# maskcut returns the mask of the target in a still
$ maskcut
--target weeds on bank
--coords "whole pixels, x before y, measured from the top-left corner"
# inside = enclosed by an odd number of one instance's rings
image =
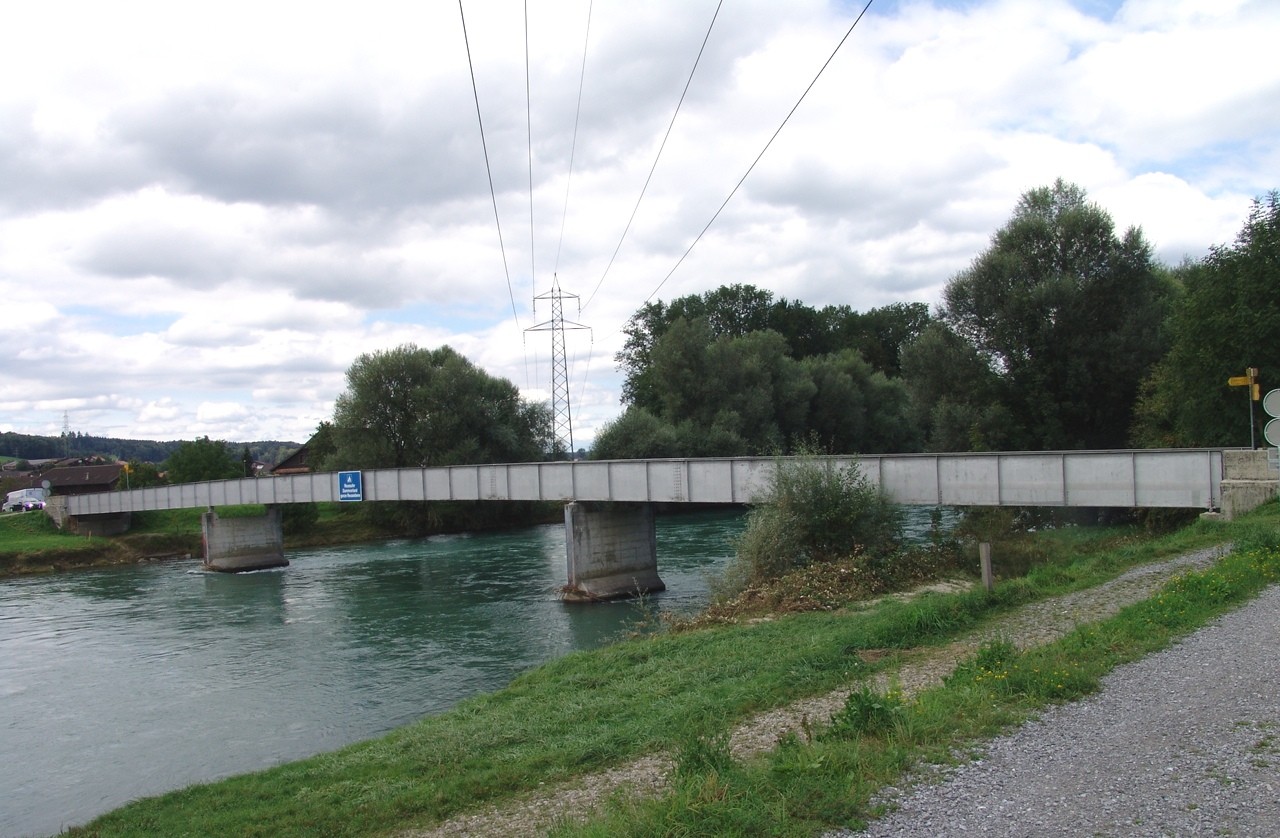
[[[1274,528],[1259,527],[1254,545],[1230,554],[1209,570],[1185,573],[1171,580],[1154,598],[1129,606],[1112,619],[1083,626],[1055,643],[1022,652],[1004,640],[988,643],[939,685],[908,700],[895,691],[879,692],[866,685],[854,690],[830,724],[804,738],[787,736],[766,756],[678,776],[675,790],[659,801],[615,803],[607,813],[588,824],[564,824],[557,836],[751,834],[810,836],[835,826],[860,827],[884,810],[874,797],[882,787],[901,782],[906,772],[925,763],[952,763],[978,742],[1016,725],[1049,704],[1074,700],[1096,691],[1103,676],[1117,666],[1158,650],[1280,580],[1280,553]]]

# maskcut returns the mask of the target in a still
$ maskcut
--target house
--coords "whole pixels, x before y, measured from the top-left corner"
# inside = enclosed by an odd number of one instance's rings
[[[52,494],[57,495],[66,495],[87,494],[114,491],[121,480],[123,472],[123,464],[119,463],[103,464],[60,465],[43,472],[34,480],[35,485],[43,485],[47,481]]]
[[[272,476],[310,473],[314,470],[309,461],[309,441],[270,470]]]

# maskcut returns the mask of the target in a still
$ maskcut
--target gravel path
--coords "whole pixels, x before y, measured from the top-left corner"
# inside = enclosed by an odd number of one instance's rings
[[[945,772],[937,782],[926,782],[898,802],[901,808],[861,833],[837,832],[830,836],[976,836],[1280,836],[1280,588],[1273,587],[1248,605],[1225,616],[1172,647],[1114,671],[1104,679],[1102,691],[1081,701],[1049,709],[1037,720],[990,744],[981,760]]]
[[[940,682],[962,660],[972,655],[982,643],[999,637],[1023,648],[1051,642],[1079,625],[1108,618],[1128,604],[1149,597],[1160,585],[1179,572],[1209,565],[1224,553],[1223,548],[1213,548],[1138,567],[1104,585],[1026,606],[982,629],[943,647],[913,652],[902,666],[880,679],[882,689],[889,679],[908,694]],[[657,795],[665,789],[672,762],[669,755],[656,754],[512,801],[455,817],[432,830],[407,832],[404,837],[537,835],[567,813],[587,814],[611,795],[625,789],[640,795]],[[1147,800],[1147,791],[1128,791],[1118,780],[1102,791],[1067,792],[1073,785],[1059,781],[1051,795],[1070,815],[1060,830],[1014,819],[1018,804],[984,804],[974,819],[952,827],[950,817],[956,804],[946,797],[934,805],[942,811],[914,824],[906,819],[912,811],[910,800],[903,801],[903,812],[875,823],[870,836],[998,835],[1005,836],[1101,835],[1105,836],[1233,834],[1239,836],[1280,836],[1280,814],[1275,809],[1280,779],[1269,796],[1273,827],[1262,831],[1243,830],[1221,833],[1178,829],[1147,832],[1128,815],[1120,827],[1084,828],[1075,814],[1086,805],[1111,811],[1133,795]],[[852,686],[756,716],[732,732],[730,746],[736,758],[748,758],[772,748],[785,732],[801,733],[805,724],[825,722],[842,707]],[[1257,664],[1255,672],[1272,676],[1271,687],[1257,687],[1269,698],[1271,710],[1232,714],[1227,731],[1247,750],[1259,746],[1242,761],[1255,771],[1277,777],[1275,765],[1280,765],[1280,724],[1271,732],[1266,726],[1280,719],[1274,705],[1280,695],[1280,666],[1273,656],[1265,665],[1250,644],[1232,646]],[[1119,712],[1106,711],[1084,723],[1088,734],[1084,737],[1077,726],[1067,739],[1077,745],[1091,739],[1121,742],[1119,753],[1102,757],[1107,778],[1116,778],[1117,766],[1142,759],[1133,743],[1117,739],[1124,730]],[[1140,716],[1153,717],[1164,703],[1163,687],[1173,679],[1157,655],[1140,663],[1158,674],[1134,676],[1153,690],[1160,684],[1161,696],[1132,699],[1128,709]],[[1230,687],[1230,681],[1213,674],[1198,675],[1202,666],[1227,665],[1227,656],[1214,654],[1211,661],[1172,665],[1192,675],[1198,689]],[[1204,746],[1197,740],[1170,739],[1186,726],[1181,717],[1165,722],[1158,740],[1189,753]],[[1274,655],[1280,651],[1280,604],[1271,598],[1272,626],[1254,635]],[[1045,742],[1044,728],[1053,726],[1052,715],[1080,704],[1047,712],[1042,721],[1021,730],[1040,730],[1032,737]],[[1171,778],[1184,778],[1188,771],[1158,759],[1144,764],[1157,774],[1169,766]],[[1209,776],[1209,781],[1231,792],[1242,773]],[[1029,758],[1032,773],[1039,773],[1046,753],[1055,753],[1060,746],[1055,743]],[[1192,824],[1198,808],[1183,811]],[[1186,705],[1176,701],[1169,705],[1176,711]],[[998,799],[1013,799],[1005,788]],[[837,831],[829,836],[847,836],[855,833]],[[985,811],[990,820],[976,820]],[[921,791],[940,791],[942,786]]]

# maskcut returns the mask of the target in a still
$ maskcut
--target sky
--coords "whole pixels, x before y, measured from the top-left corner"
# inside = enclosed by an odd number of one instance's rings
[[[553,282],[565,293],[566,341],[575,448],[622,411],[616,355],[626,320],[643,305],[742,282],[815,307],[844,304],[860,311],[897,302],[939,303],[944,285],[985,249],[1025,191],[1063,179],[1081,186],[1122,230],[1138,225],[1161,262],[1172,266],[1234,239],[1254,199],[1280,186],[1280,4],[1272,0],[961,0],[950,2],[875,1],[842,45],[865,0],[692,0],[512,0],[317,2],[51,2],[6,4],[0,70],[0,431],[165,440],[306,441],[346,387],[345,372],[363,352],[449,345],[535,402],[551,400],[551,334],[533,329],[550,321]]]

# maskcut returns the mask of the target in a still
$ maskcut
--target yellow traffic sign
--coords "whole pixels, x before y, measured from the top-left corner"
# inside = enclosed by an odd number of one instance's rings
[[[1229,377],[1228,382],[1228,386],[1248,386],[1253,383],[1249,375],[1237,376]]]

